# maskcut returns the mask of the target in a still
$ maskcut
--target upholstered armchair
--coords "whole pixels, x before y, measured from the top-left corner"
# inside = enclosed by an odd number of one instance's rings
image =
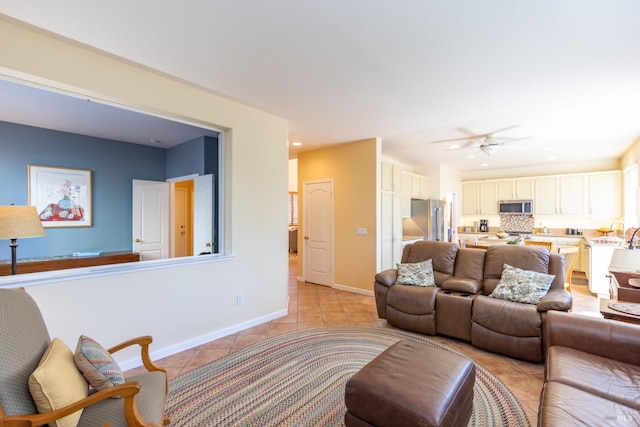
[[[133,339],[112,348],[108,352],[114,352],[135,344],[141,347],[142,360],[147,372],[127,378],[124,383],[112,386],[93,393],[85,390],[86,397],[49,412],[39,413],[29,387],[30,376],[41,364],[44,355],[51,347],[52,343],[42,316],[35,302],[25,291],[13,289],[0,289],[0,426],[38,426],[48,424],[82,410],[77,426],[159,426],[170,423],[164,414],[167,386],[167,376],[165,370],[153,364],[149,356],[149,349],[152,339],[147,336]],[[66,388],[66,384],[55,384],[56,392]]]

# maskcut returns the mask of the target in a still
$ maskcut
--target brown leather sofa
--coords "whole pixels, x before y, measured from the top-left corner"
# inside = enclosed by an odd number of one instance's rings
[[[442,334],[469,341],[474,346],[520,359],[538,362],[543,360],[543,340],[542,327],[547,310],[569,311],[572,302],[571,295],[564,288],[563,272],[564,264],[562,256],[534,246],[500,245],[490,246],[487,250],[460,248],[454,243],[430,241],[419,241],[404,248],[401,263],[414,263],[432,259],[436,287],[427,287],[396,285],[397,269],[391,269],[378,273],[375,277],[374,290],[379,318],[384,318],[393,326],[412,331],[427,334]],[[537,305],[500,300],[489,296],[499,281],[505,263],[522,269],[555,275],[549,291]]]
[[[538,419],[538,426],[603,425],[640,425],[640,326],[617,321],[550,311],[544,324],[545,349],[547,353],[545,369],[545,381],[541,395]]]

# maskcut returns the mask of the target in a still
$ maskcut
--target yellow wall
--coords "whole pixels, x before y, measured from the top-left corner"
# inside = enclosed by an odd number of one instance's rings
[[[148,269],[131,271],[111,270],[105,274],[72,278],[52,274],[35,278],[28,275],[0,278],[0,286],[12,287],[24,285],[39,305],[52,337],[60,337],[72,349],[80,334],[86,334],[109,346],[134,336],[148,334],[155,336],[152,351],[156,357],[163,357],[286,314],[288,298],[287,177],[287,150],[288,128],[286,120],[241,104],[133,64],[7,19],[0,17],[0,76],[125,106],[224,130],[225,152],[225,230],[226,257],[216,260],[200,257],[156,268],[153,260]],[[109,295],[109,301],[117,301],[117,306],[98,315],[92,312],[100,295]],[[126,369],[135,361],[133,352],[124,351],[116,356]],[[243,305],[236,305],[236,296],[243,295]]]
[[[334,183],[334,287],[365,291],[373,291],[373,284],[376,267],[377,252],[378,172],[380,145],[379,139],[367,139],[298,154],[298,180],[300,200],[300,221],[304,218],[303,184],[306,180],[333,179]],[[304,249],[302,237],[303,233],[299,231],[299,275],[303,276]],[[356,235],[357,227],[368,228],[367,236]]]

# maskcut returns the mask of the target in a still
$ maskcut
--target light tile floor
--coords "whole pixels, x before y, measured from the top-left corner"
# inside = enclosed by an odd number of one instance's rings
[[[333,325],[361,325],[383,327],[389,327],[386,321],[377,317],[374,297],[334,289],[327,287],[297,281],[297,258],[292,254],[289,265],[289,312],[287,316],[199,346],[157,361],[161,365],[167,368],[170,379],[269,337],[300,329]],[[532,424],[536,425],[539,399],[543,380],[544,365],[526,362],[476,349],[467,343],[434,335],[431,339],[445,344],[465,354],[485,367],[500,379],[514,394],[521,402]],[[574,298],[574,311],[585,315],[599,315],[599,307],[597,298],[590,294],[587,286],[573,285],[571,290]]]

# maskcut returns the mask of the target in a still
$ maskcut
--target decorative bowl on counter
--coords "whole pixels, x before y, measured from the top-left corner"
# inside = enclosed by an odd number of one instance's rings
[[[595,230],[600,233],[601,233],[605,236],[609,235],[607,234],[613,231],[611,228],[607,227],[601,227]]]
[[[509,233],[502,231],[501,231],[496,234],[496,236],[499,238],[504,239],[509,237]]]

